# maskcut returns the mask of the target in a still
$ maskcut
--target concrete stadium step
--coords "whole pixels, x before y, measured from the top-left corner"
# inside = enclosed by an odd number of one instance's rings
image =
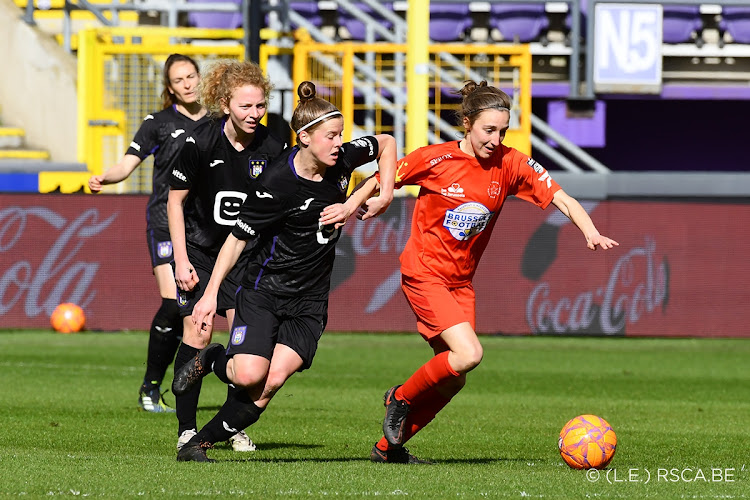
[[[19,149],[13,148],[6,148],[4,149],[0,149],[0,160],[49,160],[50,158],[49,152],[40,150]]]
[[[23,129],[12,127],[6,127],[0,126],[0,149],[7,148],[19,148],[22,146],[25,134]]]

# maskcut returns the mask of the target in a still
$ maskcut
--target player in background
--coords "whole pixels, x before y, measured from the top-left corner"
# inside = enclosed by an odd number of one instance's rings
[[[140,409],[153,413],[174,412],[164,401],[160,388],[168,367],[174,358],[183,330],[183,323],[176,301],[176,286],[170,263],[173,257],[172,243],[170,239],[166,206],[169,189],[168,181],[174,164],[185,139],[195,127],[207,120],[205,108],[198,102],[196,89],[200,79],[199,68],[195,61],[186,55],[172,54],[166,60],[163,71],[162,110],[146,116],[123,158],[100,175],[91,176],[88,182],[89,188],[93,193],[99,193],[104,185],[119,183],[124,180],[150,155],[154,155],[152,183],[152,191],[148,201],[146,214],[147,228],[146,234],[153,270],[161,298],[161,304],[154,317],[150,329],[147,354],[146,371],[139,393],[138,402]]]
[[[465,131],[462,140],[428,146],[416,150],[399,161],[395,186],[418,185],[420,189],[414,210],[410,237],[401,255],[402,289],[417,318],[417,329],[434,351],[434,356],[401,385],[390,388],[384,396],[386,411],[383,426],[384,437],[371,449],[371,461],[389,463],[426,463],[411,455],[403,445],[429,422],[464,386],[467,373],[478,366],[484,352],[475,330],[475,298],[472,279],[506,198],[512,195],[545,209],[551,202],[580,229],[589,250],[608,249],[619,244],[599,233],[589,216],[576,200],[564,192],[543,167],[523,153],[502,144],[509,125],[511,100],[507,94],[483,81],[479,84],[469,80],[459,92],[463,96],[459,116]]]
[[[293,114],[291,125],[296,132],[298,145],[288,149],[263,172],[255,189],[243,204],[237,224],[223,246],[203,297],[193,310],[193,321],[197,327],[210,330],[217,305],[217,293],[224,277],[238,260],[247,244],[254,245],[254,258],[246,265],[241,287],[236,296],[236,313],[227,350],[219,344],[211,344],[190,364],[175,372],[173,391],[180,394],[213,370],[221,381],[243,389],[242,399],[228,400],[214,418],[178,452],[177,461],[212,462],[204,450],[239,429],[244,429],[256,422],[273,397],[294,373],[310,368],[327,321],[328,300],[336,244],[340,236],[340,226],[361,206],[358,217],[365,219],[381,214],[392,201],[396,159],[396,141],[390,134],[365,137],[342,144],[343,116],[333,104],[316,96],[315,85],[304,81],[297,89],[300,101]],[[381,182],[371,182],[372,191],[357,190],[347,201],[346,195],[353,170],[377,158]],[[380,196],[370,198],[378,189]]]
[[[260,122],[266,112],[269,93],[272,86],[255,63],[224,60],[216,62],[205,74],[200,86],[200,100],[211,113],[211,120],[198,127],[185,140],[185,145],[171,174],[167,207],[170,232],[174,249],[174,275],[178,290],[178,304],[183,321],[183,338],[174,364],[175,371],[193,359],[211,340],[212,328],[196,328],[190,317],[194,307],[205,291],[220,249],[236,222],[241,204],[250,193],[256,193],[252,185],[271,159],[275,158],[283,151],[284,143],[272,136]],[[175,396],[178,425],[178,450],[197,432],[196,416],[201,385],[197,383],[191,390]],[[218,288],[218,311],[232,324],[234,313],[234,295],[238,287],[242,269],[238,266],[235,270],[225,273],[226,278]],[[256,448],[244,432],[230,433],[232,447],[237,451],[251,451]],[[229,388],[228,400],[232,400],[234,390]]]

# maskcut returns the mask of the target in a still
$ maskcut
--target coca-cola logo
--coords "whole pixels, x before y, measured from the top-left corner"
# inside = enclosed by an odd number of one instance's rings
[[[543,333],[562,334],[583,333],[613,335],[624,335],[628,324],[636,324],[644,315],[652,313],[658,308],[665,309],[669,299],[669,265],[665,256],[657,266],[655,259],[656,244],[653,238],[647,237],[643,247],[634,248],[618,259],[611,271],[606,284],[574,294],[557,293],[547,281],[539,282],[527,298],[526,319],[533,333]]]
[[[83,211],[74,219],[69,219],[46,207],[21,207],[15,206],[0,210],[0,253],[2,257],[0,268],[0,316],[6,313],[19,303],[23,303],[25,315],[31,319],[41,314],[50,315],[58,304],[65,302],[73,302],[84,308],[94,299],[96,292],[91,287],[100,265],[97,261],[84,260],[80,255],[83,246],[111,225],[118,214],[113,214],[102,221],[98,209],[90,208]],[[53,240],[47,249],[34,248],[31,252],[25,245],[40,245],[39,241],[49,241],[47,230],[53,232]],[[27,258],[31,255],[40,255],[44,256],[37,264]],[[39,231],[45,231],[43,238],[38,238]]]

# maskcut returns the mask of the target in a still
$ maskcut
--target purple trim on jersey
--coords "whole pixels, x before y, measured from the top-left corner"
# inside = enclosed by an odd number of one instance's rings
[[[288,164],[291,170],[297,179],[299,178],[298,173],[297,175],[296,170],[294,167],[293,160],[299,150],[297,146],[295,146],[295,147],[291,154],[289,155],[288,160]]]
[[[156,254],[155,248],[154,244],[155,244],[154,234],[153,230],[149,230],[149,235],[151,250],[150,254],[152,262],[152,268],[156,267],[156,263],[154,259],[154,257]],[[148,212],[147,214],[147,220],[148,218]]]
[[[220,131],[221,131],[221,135],[223,136],[225,135],[224,131],[224,127],[227,120],[226,116],[221,122]]]
[[[149,155],[155,155],[155,153],[159,148],[161,146],[157,145],[150,151]]]
[[[278,236],[274,236],[273,239],[272,248],[271,248],[269,257],[263,262],[262,266],[265,267],[266,264],[271,260],[272,260],[275,248],[275,246]],[[257,290],[258,289],[258,285],[263,273],[262,268],[255,281],[254,285],[254,289]]]

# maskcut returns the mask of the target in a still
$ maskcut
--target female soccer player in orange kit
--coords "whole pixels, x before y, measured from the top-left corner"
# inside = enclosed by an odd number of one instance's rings
[[[506,198],[512,195],[545,209],[551,202],[579,228],[589,249],[611,249],[617,242],[600,234],[586,212],[576,200],[564,192],[544,168],[526,155],[501,143],[509,126],[511,100],[507,94],[483,81],[479,84],[469,80],[459,92],[463,96],[460,114],[465,131],[464,139],[420,148],[398,162],[396,186],[419,185],[420,191],[415,205],[410,237],[401,256],[402,289],[417,318],[418,330],[436,354],[401,385],[393,386],[384,396],[386,411],[383,426],[384,435],[371,451],[371,461],[391,463],[426,463],[410,454],[403,444],[429,423],[464,385],[467,373],[479,365],[483,355],[482,346],[475,331],[475,298],[472,279]]]

